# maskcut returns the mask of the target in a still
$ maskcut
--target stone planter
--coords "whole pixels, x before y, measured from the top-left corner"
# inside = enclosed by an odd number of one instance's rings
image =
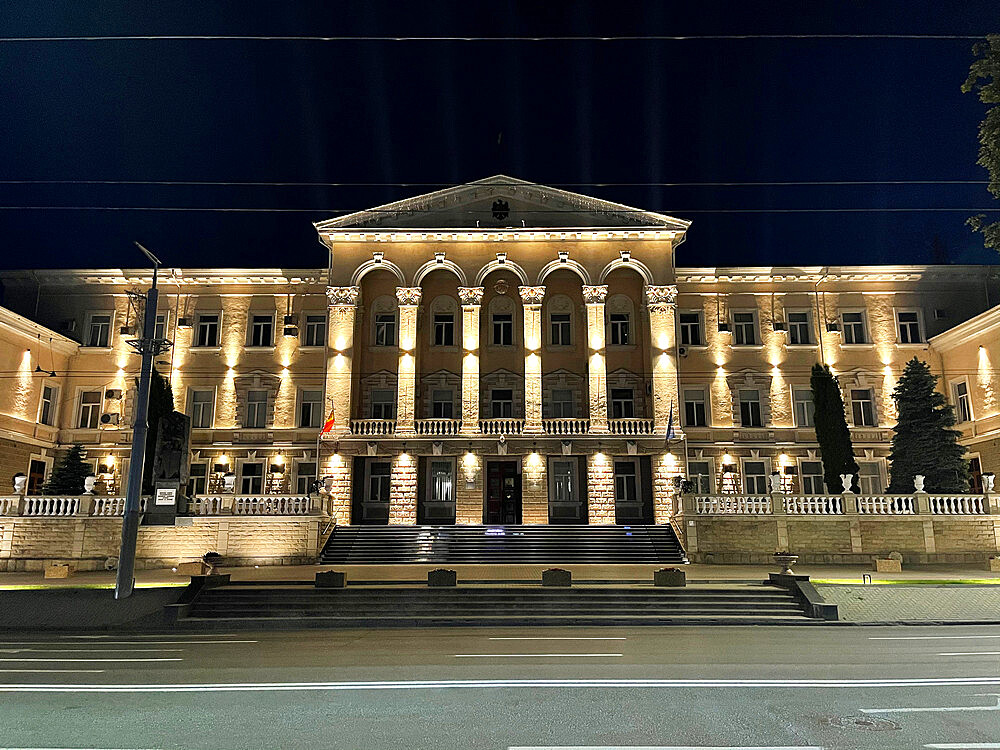
[[[891,559],[875,558],[875,571],[881,573],[898,573],[902,572],[901,560]]]
[[[76,572],[75,566],[66,564],[53,564],[45,567],[44,572],[44,579],[59,579],[68,578]]]
[[[346,573],[339,571],[322,571],[315,574],[315,588],[346,588]]]
[[[455,570],[445,569],[435,569],[428,572],[427,579],[429,587],[455,587],[457,584],[457,574]]]
[[[793,574],[792,567],[797,561],[799,557],[798,555],[786,554],[776,554],[772,556],[775,564],[779,566],[779,572],[786,575]]]
[[[191,576],[202,575],[207,575],[211,573],[212,567],[201,561],[179,563],[176,567],[178,574]]]
[[[1000,572],[1000,558],[996,557],[992,557],[987,559],[986,564],[986,570],[993,572]]]
[[[654,586],[661,587],[682,587],[686,586],[686,576],[684,571],[674,568],[664,568],[654,572]]]
[[[548,569],[542,572],[542,585],[556,587],[570,587],[572,578],[571,572],[567,570],[554,568],[555,569]]]

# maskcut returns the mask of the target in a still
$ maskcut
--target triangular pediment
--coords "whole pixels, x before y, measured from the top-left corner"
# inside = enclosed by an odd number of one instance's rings
[[[597,198],[500,175],[421,195],[320,222],[314,226],[320,231],[355,229],[370,230],[498,229],[631,228],[654,228],[685,231],[691,222]]]

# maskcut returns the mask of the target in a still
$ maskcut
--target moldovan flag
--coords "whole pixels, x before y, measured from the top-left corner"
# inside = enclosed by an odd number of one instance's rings
[[[331,408],[331,411],[325,422],[321,431],[321,434],[325,434],[330,432],[333,428],[335,424],[335,410]]]

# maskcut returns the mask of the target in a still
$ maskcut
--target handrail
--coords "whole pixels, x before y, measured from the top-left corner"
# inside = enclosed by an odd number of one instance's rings
[[[589,432],[591,423],[590,419],[582,418],[551,418],[542,420],[543,431],[547,434],[554,435],[575,435],[586,434]]]
[[[418,435],[447,436],[460,434],[461,428],[461,419],[439,418],[432,418],[430,419],[421,419],[415,420],[415,430]]]
[[[481,433],[490,435],[523,434],[525,423],[525,419],[503,418],[495,419],[479,419],[479,428]]]
[[[351,419],[349,423],[349,430],[351,434],[360,435],[390,435],[395,432],[396,422],[394,419]]]
[[[653,419],[639,418],[619,418],[608,420],[610,433],[624,435],[650,435],[655,433],[655,423]]]

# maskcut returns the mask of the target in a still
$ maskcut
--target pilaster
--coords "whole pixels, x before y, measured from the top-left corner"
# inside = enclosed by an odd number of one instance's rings
[[[422,291],[420,287],[397,287],[396,294],[399,304],[399,359],[397,375],[396,435],[415,435],[416,365],[415,361],[418,307]]]
[[[666,434],[672,407],[674,424],[678,425],[678,388],[676,364],[674,355],[676,332],[675,322],[677,287],[673,285],[665,286],[645,286],[650,323],[652,370],[652,384],[653,414],[655,429],[658,434]]]
[[[607,408],[607,376],[605,356],[605,304],[608,291],[608,285],[583,285],[582,290],[587,313],[587,338],[589,350],[589,390],[588,414],[590,421],[590,432],[599,434],[609,432]]]
[[[542,406],[541,402],[542,392],[541,347],[542,342],[541,329],[541,307],[545,291],[545,286],[520,286],[519,291],[523,305],[525,366],[524,371],[525,423],[524,433],[529,434],[539,434],[542,430]]]
[[[462,381],[461,392],[462,406],[461,417],[462,421],[461,430],[463,434],[476,434],[479,430],[480,399],[479,356],[480,318],[481,305],[484,293],[484,287],[458,287],[458,292],[462,305],[462,338],[464,353],[462,367]]]
[[[327,287],[327,293],[329,310],[327,340],[330,354],[327,360],[327,386],[325,415],[332,415],[333,425],[328,434],[335,437],[348,433],[351,414],[353,344],[357,304],[361,287],[353,286],[345,287]]]

